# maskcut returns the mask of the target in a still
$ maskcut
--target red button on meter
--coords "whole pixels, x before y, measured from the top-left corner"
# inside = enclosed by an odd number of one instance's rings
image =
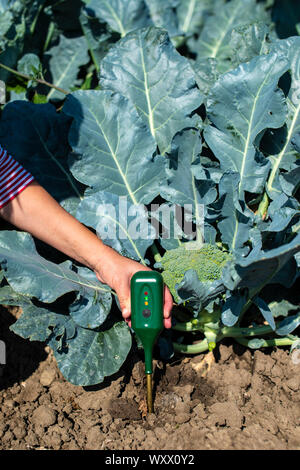
[[[148,291],[147,293],[145,290],[144,295],[148,295]]]

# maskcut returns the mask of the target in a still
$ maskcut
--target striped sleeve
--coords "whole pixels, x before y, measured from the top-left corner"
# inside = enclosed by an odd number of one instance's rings
[[[25,189],[35,178],[26,170],[10,155],[0,145],[0,209],[6,205]]]

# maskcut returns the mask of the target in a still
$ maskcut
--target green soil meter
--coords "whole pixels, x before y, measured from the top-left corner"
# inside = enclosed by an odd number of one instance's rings
[[[147,396],[148,412],[152,413],[153,409],[152,402],[152,358],[153,348],[156,341],[163,328],[163,280],[161,274],[155,271],[139,271],[132,276],[131,283],[131,326],[137,335],[143,345],[145,357],[145,373],[147,377]]]

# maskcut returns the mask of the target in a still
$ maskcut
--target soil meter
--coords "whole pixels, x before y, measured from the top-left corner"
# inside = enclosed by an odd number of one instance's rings
[[[152,396],[152,357],[153,347],[159,335],[163,329],[163,280],[161,274],[155,271],[139,271],[132,276],[131,283],[131,324],[132,328],[135,332],[143,345],[145,357],[145,372],[147,379],[147,398],[148,412],[153,413]]]

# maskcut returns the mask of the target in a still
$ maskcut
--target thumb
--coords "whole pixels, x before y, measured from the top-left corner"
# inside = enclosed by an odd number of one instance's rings
[[[126,288],[121,288],[116,291],[116,293],[118,297],[120,309],[122,313],[124,320],[129,320],[131,313],[130,293],[130,290]]]

